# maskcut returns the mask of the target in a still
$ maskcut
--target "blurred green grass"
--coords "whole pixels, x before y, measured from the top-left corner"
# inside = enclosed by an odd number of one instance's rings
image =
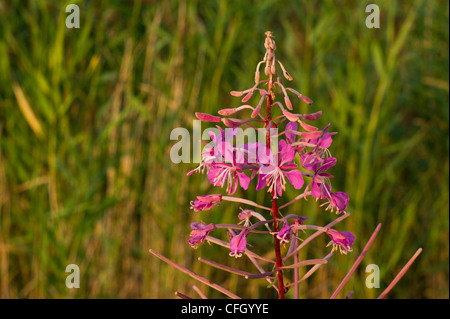
[[[449,154],[449,113],[448,38],[449,5],[448,1],[380,1],[381,28],[367,29],[365,8],[371,1],[96,1],[72,1],[80,6],[81,29],[66,29],[65,3],[58,1],[9,1],[0,1],[0,294],[1,298],[172,298],[175,289],[190,295],[194,281],[149,255],[149,247],[248,298],[273,297],[262,282],[250,282],[212,269],[195,261],[198,255],[240,267],[251,266],[243,259],[230,261],[224,249],[207,245],[195,251],[186,244],[190,221],[234,222],[238,205],[222,205],[209,213],[193,215],[188,203],[197,195],[217,192],[202,175],[184,176],[195,164],[172,164],[169,158],[171,129],[181,126],[191,129],[195,111],[215,114],[221,107],[240,105],[228,92],[248,88],[252,83],[256,64],[264,55],[264,31],[272,30],[277,44],[277,55],[295,80],[290,85],[315,101],[308,109],[323,110],[320,126],[331,122],[336,135],[330,151],[338,160],[333,187],[350,194],[349,216],[338,229],[356,233],[354,252],[347,256],[335,256],[300,288],[302,298],[328,298],[354,261],[379,222],[384,226],[368,254],[340,297],[354,289],[356,298],[375,298],[420,246],[423,252],[388,298],[448,298]],[[335,218],[312,201],[293,204],[290,211],[310,217],[311,223],[324,224]],[[365,266],[375,262],[381,269],[381,289],[365,288]],[[65,267],[72,262],[80,266],[81,289],[67,289]],[[300,257],[323,256],[327,239],[319,236]],[[264,201],[264,193],[249,191],[250,199]],[[199,284],[212,297],[218,295]]]

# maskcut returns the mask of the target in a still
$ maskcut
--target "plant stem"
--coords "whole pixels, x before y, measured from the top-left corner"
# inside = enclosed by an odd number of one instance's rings
[[[269,149],[271,148],[270,141],[270,130],[274,124],[272,123],[271,112],[273,101],[272,95],[273,83],[273,78],[274,74],[270,71],[269,76],[268,88],[267,103],[267,113],[265,126],[266,130],[266,145]],[[276,259],[277,278],[278,282],[278,287],[279,299],[285,299],[285,290],[283,280],[282,260],[281,256],[280,245],[279,239],[274,235],[274,244]],[[272,210],[271,210],[273,218],[273,229],[275,233],[279,231],[278,226],[278,205],[275,190],[272,190]]]

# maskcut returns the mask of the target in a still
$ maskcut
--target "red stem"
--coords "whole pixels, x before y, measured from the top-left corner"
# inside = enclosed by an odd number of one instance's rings
[[[274,235],[274,244],[276,257],[276,261],[277,275],[278,285],[279,299],[285,299],[285,289],[283,281],[282,258],[281,259],[280,244],[279,239]],[[271,115],[271,110],[273,101],[272,99],[273,75],[271,72],[269,75],[268,91],[267,100],[267,115],[265,124],[266,130],[266,145],[270,150],[270,129],[273,125]],[[274,232],[278,232],[278,205],[275,192],[273,189],[272,194],[272,212],[274,228]]]

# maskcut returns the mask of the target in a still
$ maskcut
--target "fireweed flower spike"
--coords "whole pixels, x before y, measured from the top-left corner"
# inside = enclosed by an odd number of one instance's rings
[[[355,237],[350,231],[340,232],[332,228],[350,215],[346,210],[350,197],[342,191],[333,192],[330,180],[333,176],[326,172],[337,164],[337,159],[331,155],[330,148],[335,132],[328,132],[329,124],[321,130],[307,121],[314,121],[322,116],[322,110],[315,110],[308,114],[297,113],[294,95],[302,102],[310,105],[313,101],[296,90],[283,86],[281,72],[288,81],[294,80],[275,55],[276,46],[272,32],[268,31],[264,42],[265,52],[263,59],[257,64],[254,81],[251,88],[239,91],[230,91],[231,95],[240,99],[245,104],[237,107],[228,107],[218,111],[219,116],[196,112],[196,117],[202,121],[214,123],[219,131],[209,132],[212,141],[204,146],[200,165],[187,174],[206,171],[209,180],[213,186],[226,186],[227,195],[237,194],[238,185],[244,190],[255,187],[257,191],[267,187],[271,204],[269,208],[244,197],[217,194],[199,196],[189,204],[195,212],[210,210],[225,201],[242,204],[241,212],[235,214],[236,224],[219,224],[192,223],[189,244],[194,248],[206,241],[229,249],[229,256],[237,258],[245,254],[257,269],[255,274],[205,259],[199,260],[213,267],[252,279],[265,279],[275,291],[280,299],[284,298],[288,287],[294,286],[294,297],[299,297],[299,284],[309,277],[321,266],[330,261],[334,251],[339,250],[342,255],[351,252]],[[307,218],[292,213],[287,215],[285,209],[297,201],[309,197],[328,200],[320,206],[339,214],[344,213],[325,226],[302,225]],[[332,252],[319,259],[300,260],[299,250],[325,232],[331,239],[327,246],[332,245]],[[186,269],[151,249],[151,253],[192,277],[233,298],[240,298],[224,288]],[[262,133],[264,140],[249,140],[245,145],[234,146],[233,141],[238,141],[237,131],[241,130],[240,126],[245,126]],[[273,251],[249,245],[247,240],[248,234],[271,237]],[[288,181],[296,191],[293,199],[281,198],[285,203],[281,205],[277,199],[286,195],[286,185]],[[226,230],[230,237],[229,243],[209,234],[215,230]],[[235,113],[249,110],[247,118],[227,118]],[[300,278],[299,266],[314,265]],[[279,107],[281,114],[272,118],[272,110]],[[303,191],[304,182],[303,177],[311,178]],[[281,249],[280,244],[290,243],[288,249]],[[365,255],[365,247],[357,262]],[[349,273],[357,267],[356,262]],[[255,93],[260,96],[256,102]],[[289,283],[285,280],[292,275]],[[253,247],[262,254],[254,252]],[[276,143],[272,138],[277,137]]]
[[[264,42],[265,54],[256,66],[254,81],[247,89],[231,91],[231,95],[238,98],[238,106],[232,105],[217,111],[219,116],[196,112],[196,117],[202,121],[212,123],[218,128],[208,132],[212,140],[203,148],[200,165],[187,174],[205,172],[212,186],[226,187],[227,196],[218,194],[199,196],[189,204],[196,213],[213,209],[219,214],[224,202],[242,205],[241,211],[235,213],[236,224],[218,224],[192,223],[189,244],[195,248],[206,241],[229,249],[229,256],[237,258],[245,254],[257,269],[256,274],[211,261],[206,262],[210,266],[252,279],[265,279],[282,300],[287,288],[294,285],[294,297],[299,297],[299,284],[309,277],[322,265],[330,261],[333,254],[329,253],[322,258],[310,260],[300,260],[299,250],[323,233],[331,237],[332,252],[339,250],[343,255],[351,251],[356,237],[349,231],[341,232],[331,229],[350,215],[346,210],[349,202],[349,195],[340,191],[333,193],[330,180],[333,176],[327,171],[337,164],[337,159],[331,155],[330,148],[335,132],[328,132],[330,123],[321,130],[311,122],[322,117],[322,111],[315,109],[306,114],[299,113],[297,99],[313,108],[312,100],[294,89],[285,86],[282,81],[293,79],[284,66],[275,56],[276,46],[272,32],[268,31]],[[286,212],[290,205],[309,196],[326,201],[322,206],[341,215],[325,226],[303,225],[303,221],[309,218]],[[271,205],[267,207],[243,196],[248,188],[267,189],[269,198]],[[242,127],[253,129],[258,133],[258,140],[248,138],[248,142],[241,145],[238,132],[243,132]],[[257,247],[256,239],[261,236],[269,236],[273,246]],[[212,231],[226,230],[230,238],[228,242],[210,235]],[[177,264],[164,259],[150,250],[158,257],[199,280],[198,276]],[[315,265],[300,278],[299,266]],[[209,285],[229,296],[238,297],[216,284]],[[286,184],[292,184],[293,198],[286,198]],[[249,233],[256,238],[253,246],[246,243]],[[281,244],[286,244],[290,247],[282,249]],[[304,177],[309,178],[305,188]],[[202,282],[211,283],[201,276]],[[247,117],[236,117],[238,113]],[[276,110],[278,115],[272,116]],[[274,250],[263,249],[270,247]]]
[[[352,250],[351,246],[353,245],[355,238],[355,237],[352,233],[347,231],[341,232],[338,231],[333,229],[327,229],[326,233],[330,236],[332,240],[327,244],[327,247],[332,244],[333,245],[332,252],[339,249],[340,253],[343,254],[347,254],[347,252],[351,252]]]

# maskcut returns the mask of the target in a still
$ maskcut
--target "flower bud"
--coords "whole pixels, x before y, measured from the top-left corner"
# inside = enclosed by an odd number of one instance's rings
[[[316,131],[314,132],[301,132],[300,136],[301,135],[304,138],[309,139],[313,139],[317,138],[321,136],[323,132],[321,131]]]
[[[318,128],[315,127],[307,124],[301,121],[300,120],[300,124],[306,131],[313,132],[318,131]]]
[[[236,119],[222,118],[222,121],[226,127],[231,128],[239,127],[242,123],[242,121],[238,119]]]
[[[248,101],[252,96],[254,91],[253,90],[251,91],[245,95],[243,99],[241,101],[244,103]]]
[[[243,92],[241,91],[231,91],[230,93],[232,96],[239,97],[243,95]]]
[[[286,79],[290,81],[294,80],[293,79],[291,75],[286,71],[283,72],[285,73],[283,73]]]
[[[234,108],[230,108],[226,109],[223,109],[218,111],[219,114],[225,116],[231,115],[235,113],[236,111],[236,109]]]
[[[287,95],[284,97],[284,101],[286,106],[289,110],[293,110],[293,108],[290,100],[288,96]]]
[[[314,102],[309,98],[305,96],[300,94],[299,97],[301,101],[307,104],[310,104]]]
[[[314,113],[308,114],[304,114],[301,116],[303,119],[310,120],[315,120],[321,117],[322,113],[322,111],[319,111]]]
[[[270,70],[272,74],[275,74],[276,72],[275,64],[273,63],[271,66]]]
[[[251,118],[255,118],[259,112],[261,108],[261,102],[253,111],[251,115]]]
[[[205,122],[220,122],[221,118],[219,117],[207,114],[198,112],[195,113],[195,114],[198,119]]]
[[[261,72],[257,71],[255,73],[255,84],[259,82],[260,80],[260,73]]]
[[[299,119],[298,117],[291,113],[286,110],[283,110],[283,114],[289,121],[294,122],[298,121]]]

